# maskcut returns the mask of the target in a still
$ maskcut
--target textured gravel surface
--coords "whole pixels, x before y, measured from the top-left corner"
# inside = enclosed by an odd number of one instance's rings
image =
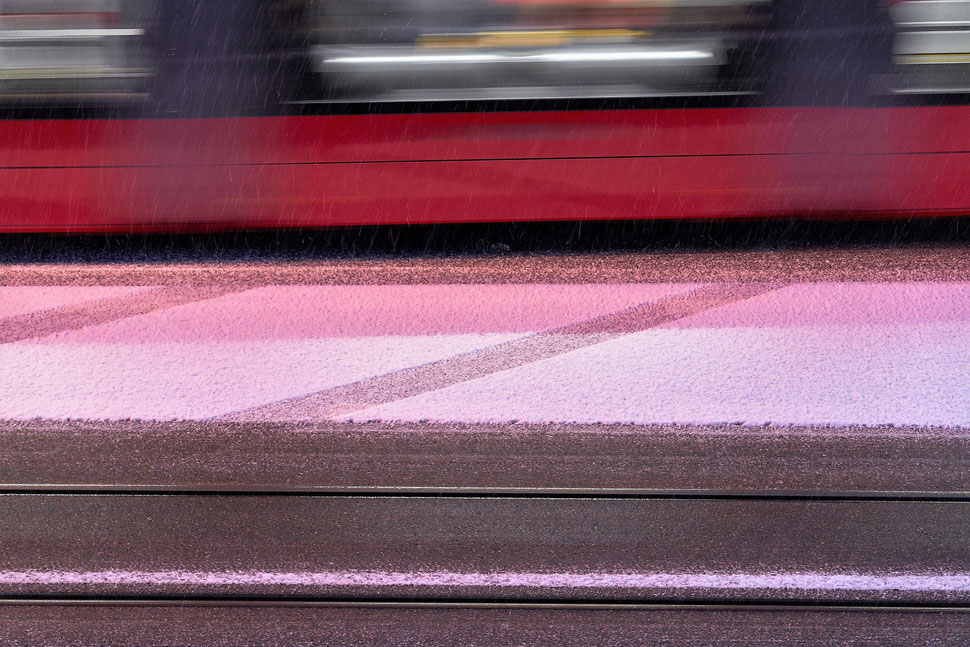
[[[247,287],[274,284],[348,284],[352,285],[486,283],[698,282],[751,281],[830,282],[853,281],[964,281],[970,274],[970,247],[958,244],[776,250],[659,251],[644,253],[615,252],[489,256],[421,257],[365,256],[351,259],[305,260],[219,261],[205,262],[203,253],[172,262],[134,263],[121,261],[127,255],[115,255],[105,262],[60,262],[49,265],[35,259],[29,264],[6,263],[0,276],[1,285],[217,285]]]

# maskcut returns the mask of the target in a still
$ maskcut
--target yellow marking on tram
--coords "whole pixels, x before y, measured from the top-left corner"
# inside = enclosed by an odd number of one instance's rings
[[[958,54],[914,54],[897,56],[897,62],[901,64],[940,63],[970,63],[970,53],[962,53]]]
[[[421,48],[494,47],[560,46],[579,40],[628,40],[647,36],[649,32],[623,29],[588,29],[586,30],[545,30],[523,31],[516,30],[506,31],[480,32],[472,34],[440,35],[431,35],[420,37],[416,43]]]

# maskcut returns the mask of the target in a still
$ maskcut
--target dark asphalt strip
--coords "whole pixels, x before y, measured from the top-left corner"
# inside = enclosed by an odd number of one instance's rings
[[[970,432],[943,428],[845,428],[649,425],[404,424],[392,423],[245,424],[217,422],[8,422],[0,422],[0,491],[226,492],[446,494],[544,494],[640,496],[674,495],[843,496],[914,498],[964,498],[970,490]]]
[[[395,499],[460,499],[464,500],[487,499],[537,499],[607,501],[629,500],[652,501],[700,501],[793,502],[938,503],[970,503],[970,492],[948,493],[914,492],[806,492],[690,490],[677,491],[569,490],[536,488],[527,490],[519,490],[474,488],[449,490],[439,489],[373,488],[313,488],[280,490],[269,487],[229,488],[192,490],[177,486],[140,486],[117,484],[109,486],[84,485],[14,486],[0,488],[0,495],[40,496],[55,495],[63,496],[190,497],[248,498],[261,497],[266,499],[295,497],[310,498]]]
[[[516,610],[539,611],[697,611],[710,612],[740,610],[759,612],[786,611],[803,613],[818,610],[834,613],[922,613],[928,610],[936,614],[970,614],[970,605],[921,603],[903,605],[818,603],[780,602],[771,603],[749,602],[723,603],[668,602],[526,601],[436,600],[370,600],[337,598],[319,599],[291,597],[282,598],[208,597],[204,598],[124,597],[104,596],[93,598],[79,596],[39,597],[0,597],[0,608],[27,606],[38,608],[47,607],[77,608],[100,607],[128,608],[153,607],[161,609],[175,607],[195,608],[323,609],[426,610]]]
[[[418,395],[612,340],[620,336],[662,325],[711,309],[774,291],[785,285],[780,283],[749,283],[745,284],[721,284],[702,287],[685,294],[647,302],[634,307],[585,321],[431,363],[360,381],[355,383],[230,414],[217,419],[238,422],[250,422],[286,420],[321,420]]]
[[[970,560],[965,549],[970,523],[967,503],[932,502],[446,498],[5,495],[0,498],[0,545],[5,546],[0,578],[0,595],[7,597],[210,597],[458,601],[753,602],[967,605],[970,601]]]
[[[571,490],[544,488],[521,490],[477,488],[447,490],[443,488],[414,489],[389,487],[361,488],[333,488],[275,489],[271,487],[188,489],[178,486],[143,486],[120,484],[101,486],[87,484],[28,486],[18,484],[0,488],[0,496],[9,495],[117,496],[139,497],[160,496],[185,497],[249,497],[282,498],[291,497],[401,499],[413,498],[428,499],[520,499],[597,500],[607,501],[624,500],[658,501],[663,500],[702,501],[839,502],[869,502],[970,503],[970,492],[876,492],[866,491],[844,492],[822,492],[690,490]]]
[[[162,604],[150,602],[83,604],[0,603],[0,641],[5,645],[28,647],[62,647],[66,645],[154,647],[280,647],[299,644],[307,647],[395,645],[407,646],[456,645],[472,647],[518,647],[522,645],[554,645],[572,647],[667,645],[674,647],[796,646],[815,647],[853,644],[910,647],[914,645],[965,646],[970,640],[970,619],[965,611],[900,609],[756,608],[693,607],[667,608],[499,607],[471,608],[458,605],[438,607],[313,606],[260,604],[251,606],[214,603],[186,603]]]
[[[713,282],[837,282],[964,281],[970,277],[970,248],[958,243],[939,246],[761,250],[674,251],[633,253],[549,254],[491,256],[423,257],[368,257],[327,260],[284,259],[252,262],[184,262],[169,263],[33,264],[0,266],[0,285],[32,285],[127,286],[136,285],[257,287],[267,285],[348,285],[534,283]]]

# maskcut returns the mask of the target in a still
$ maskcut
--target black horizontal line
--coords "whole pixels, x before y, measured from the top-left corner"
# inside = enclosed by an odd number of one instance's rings
[[[491,609],[553,610],[734,611],[863,612],[921,612],[925,611],[970,613],[970,604],[920,601],[905,602],[865,601],[844,602],[803,599],[756,601],[752,600],[693,600],[674,598],[649,601],[628,599],[600,600],[449,598],[335,598],[300,596],[265,597],[221,595],[197,596],[146,596],[20,595],[15,597],[0,598],[0,606],[89,606],[110,607],[114,606],[219,607],[291,608],[454,609],[484,610]]]
[[[970,492],[870,491],[816,491],[714,490],[654,490],[598,488],[479,488],[392,487],[241,487],[224,486],[208,488],[170,486],[104,485],[9,485],[0,485],[0,496],[104,496],[152,497],[159,496],[184,497],[348,498],[451,499],[539,499],[562,500],[676,500],[830,502],[912,502],[935,503],[970,503]]]
[[[970,150],[950,151],[876,152],[789,152],[733,153],[646,155],[520,157],[433,159],[354,160],[332,161],[220,163],[206,164],[125,165],[86,165],[0,166],[0,170],[87,170],[110,169],[155,169],[178,168],[238,168],[255,167],[365,165],[390,164],[437,164],[479,162],[565,161],[660,159],[780,157],[806,157],[828,155],[843,155],[859,157],[878,157],[946,155],[963,155],[970,154]]]

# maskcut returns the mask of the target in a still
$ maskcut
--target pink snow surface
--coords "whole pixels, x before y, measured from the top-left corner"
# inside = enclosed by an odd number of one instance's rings
[[[0,418],[13,419],[45,418],[124,419],[203,419],[308,394],[507,341],[514,335],[454,335],[435,337],[392,337],[384,338],[166,344],[45,344],[21,343],[0,345]]]
[[[45,287],[41,286],[0,286],[0,318],[11,317],[94,301],[125,296],[144,291],[151,288],[139,287],[80,287],[58,286]]]
[[[925,324],[970,321],[970,283],[825,283],[795,285],[711,310],[667,324],[664,328],[791,327],[812,327],[838,325]]]
[[[416,286],[341,286],[269,287],[184,305],[31,341],[0,345],[0,418],[203,419],[297,397],[509,341],[523,335],[584,320],[692,289],[689,285],[424,285]]]
[[[47,339],[53,343],[147,343],[274,340],[393,336],[419,336],[498,333],[527,333],[560,327],[673,295],[685,293],[698,286],[683,284],[602,284],[556,285],[526,284],[486,285],[271,286],[162,310]]]
[[[703,423],[876,425],[889,424],[970,427],[970,288],[966,285],[920,285],[864,286],[830,284],[822,286],[797,286],[710,311],[670,326],[645,331],[453,386],[350,414],[343,419],[358,420],[536,422]]]

